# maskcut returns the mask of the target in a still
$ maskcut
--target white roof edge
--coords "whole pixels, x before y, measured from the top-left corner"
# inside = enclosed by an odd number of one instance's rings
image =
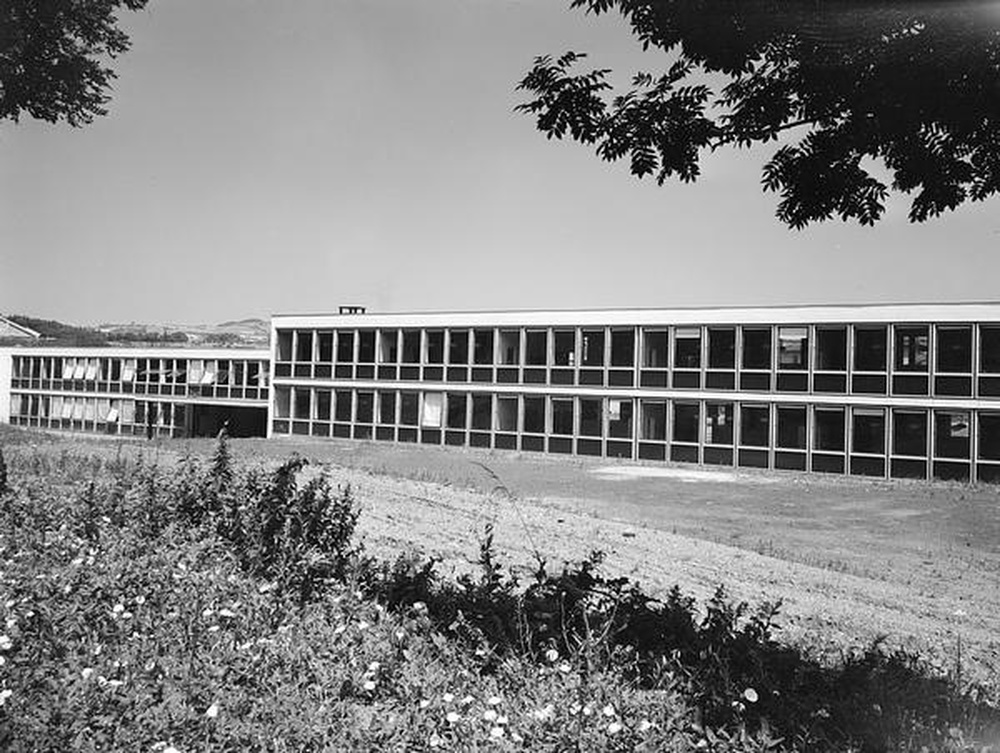
[[[389,313],[375,314],[272,314],[272,327],[342,326],[364,328],[386,326],[529,326],[697,324],[777,324],[786,323],[815,324],[828,323],[957,322],[1000,321],[1000,302],[979,302],[975,303],[924,303],[858,304],[693,308],[481,311]]]
[[[252,359],[268,360],[270,356],[270,348],[241,349],[233,348],[228,349],[224,348],[203,349],[193,348],[159,348],[153,347],[139,348],[104,346],[80,346],[62,347],[54,346],[11,346],[0,348],[0,352],[12,355],[62,356],[71,357],[77,356],[98,357],[168,358],[177,359],[181,358],[198,359]]]

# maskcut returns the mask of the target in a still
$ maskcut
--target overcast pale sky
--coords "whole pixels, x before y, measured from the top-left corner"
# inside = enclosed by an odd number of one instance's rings
[[[644,54],[617,18],[592,18],[568,9],[569,0],[269,0],[153,0],[147,10],[124,18],[134,47],[114,65],[119,75],[108,115],[82,130],[33,122],[0,123],[0,311],[89,324],[104,321],[213,322],[279,312],[323,312],[351,302],[379,311],[855,302],[996,300],[1000,257],[1000,207],[995,199],[916,227],[907,223],[905,203],[896,201],[876,229],[832,222],[798,233],[774,220],[775,196],[760,192],[760,167],[770,150],[714,155],[697,185],[664,185],[633,180],[625,166],[600,163],[584,146],[545,141],[528,117],[511,112],[520,99],[514,88],[537,54],[586,49],[593,64],[631,72],[662,67],[663,54]]]

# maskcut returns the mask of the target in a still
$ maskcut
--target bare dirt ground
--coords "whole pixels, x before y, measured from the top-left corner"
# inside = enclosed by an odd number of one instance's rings
[[[499,552],[513,565],[529,566],[539,551],[553,567],[566,560],[580,560],[595,548],[605,552],[607,570],[636,578],[651,594],[663,593],[675,584],[704,600],[722,583],[733,597],[752,603],[782,600],[782,639],[835,655],[887,635],[886,644],[918,652],[941,672],[954,673],[960,665],[963,679],[989,685],[996,700],[1000,692],[1000,489],[944,483],[904,482],[691,468],[461,449],[305,440],[238,440],[233,443],[238,459],[273,463],[297,451],[339,483],[350,483],[362,508],[361,527],[368,550],[386,555],[414,548],[443,559],[443,571],[466,571],[475,559],[485,523],[492,522]],[[168,459],[184,452],[211,453],[211,441],[162,442],[157,447],[129,441],[125,450]],[[54,448],[119,452],[119,443],[62,436],[51,441]]]

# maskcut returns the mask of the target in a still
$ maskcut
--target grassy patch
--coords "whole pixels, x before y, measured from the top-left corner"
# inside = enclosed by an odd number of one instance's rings
[[[677,589],[659,601],[630,579],[605,576],[599,552],[556,570],[539,554],[534,574],[518,578],[505,566],[486,528],[476,573],[453,580],[441,576],[435,562],[408,552],[384,562],[367,555],[354,536],[357,514],[350,489],[304,471],[304,460],[293,458],[274,470],[240,464],[222,439],[210,455],[162,465],[148,460],[74,453],[21,443],[17,432],[4,435],[7,481],[0,493],[0,657],[0,747],[6,750],[398,750],[507,748],[529,750],[977,750],[1000,735],[1000,716],[980,687],[958,690],[948,678],[933,675],[917,657],[871,645],[846,653],[833,665],[774,639],[779,606],[733,603],[722,590],[701,607]]]

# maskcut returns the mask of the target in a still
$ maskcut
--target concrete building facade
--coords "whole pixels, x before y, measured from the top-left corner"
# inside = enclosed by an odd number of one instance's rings
[[[225,420],[236,435],[303,436],[471,447],[666,462],[900,478],[935,478],[994,482],[1000,480],[1000,304],[960,304],[367,314],[355,307],[338,314],[273,316],[270,350],[9,347],[0,351],[0,420],[18,425],[143,436],[202,436],[214,434]]]

